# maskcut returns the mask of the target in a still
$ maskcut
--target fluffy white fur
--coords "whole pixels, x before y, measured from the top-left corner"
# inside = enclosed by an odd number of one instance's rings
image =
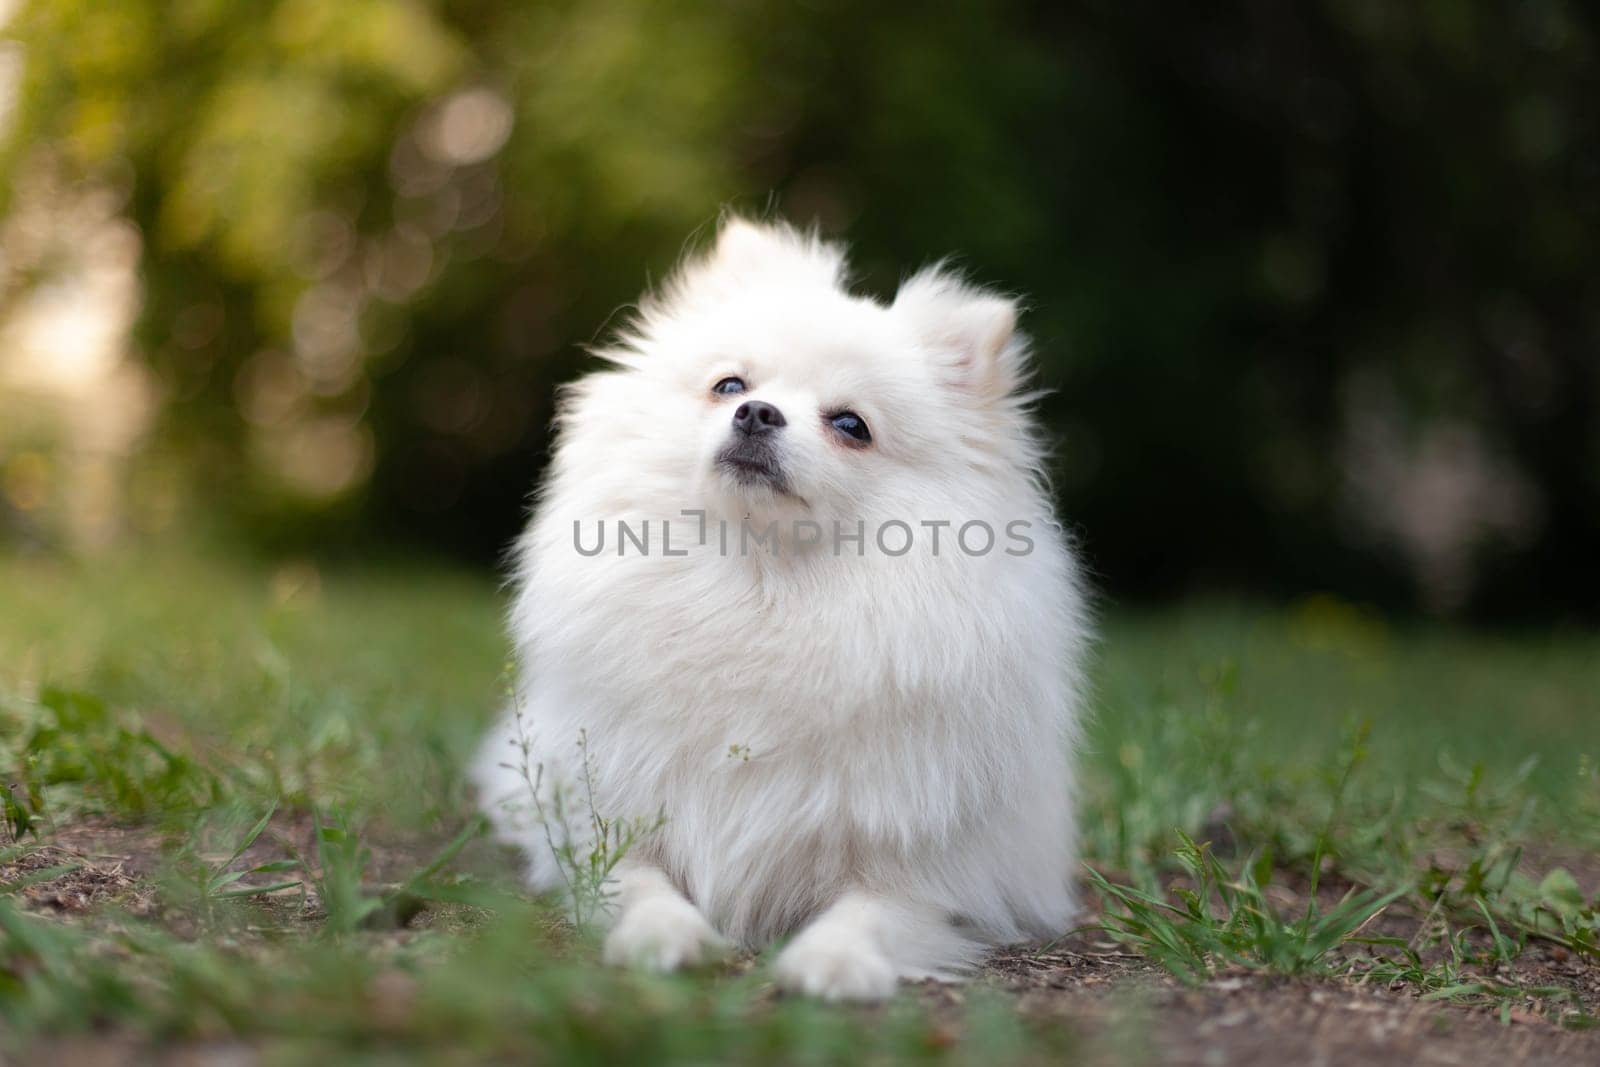
[[[518,591],[509,621],[519,663],[518,707],[487,740],[474,777],[499,833],[525,850],[534,887],[558,891],[564,882],[520,770],[519,734],[529,742],[545,804],[588,775],[594,809],[610,819],[662,819],[616,869],[607,960],[664,970],[700,962],[732,943],[754,947],[793,935],[775,963],[784,987],[832,999],[882,999],[900,978],[955,978],[993,945],[1061,932],[1073,914],[1072,762],[1086,626],[1074,564],[1039,478],[1039,447],[1022,392],[1026,355],[1013,302],[934,267],[909,279],[889,306],[847,292],[841,249],[784,227],[728,220],[711,252],[684,265],[605,356],[614,366],[577,382],[564,397],[555,455],[531,525],[516,550]],[[715,462],[739,403],[772,402],[787,418],[776,442],[788,492],[736,478]],[[739,523],[802,519],[868,530],[864,555],[792,545],[738,552]],[[1032,553],[971,555],[952,549],[957,526],[1028,521]],[[879,551],[871,532],[888,519],[909,523],[917,537],[912,551],[893,558]],[[826,417],[848,408],[870,425],[871,446],[851,448]],[[613,523],[651,527],[651,554],[616,550]],[[600,519],[609,527],[605,553],[590,558],[574,549],[574,521],[590,546]],[[584,813],[553,832],[583,852],[590,826]],[[743,396],[715,396],[712,385],[732,375],[749,383]],[[712,531],[704,547],[685,509],[704,509]],[[921,521],[949,520],[936,555]],[[717,521],[730,522],[730,552],[717,551]],[[662,521],[670,522],[674,553],[661,553]]]

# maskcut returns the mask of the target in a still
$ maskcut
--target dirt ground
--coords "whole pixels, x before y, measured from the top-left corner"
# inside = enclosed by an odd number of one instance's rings
[[[984,978],[1016,994],[1021,1012],[1068,1021],[1111,1048],[1144,1048],[1153,1062],[1177,1065],[1317,1065],[1518,1063],[1564,1065],[1600,1062],[1600,1034],[1567,1030],[1528,1009],[1514,1009],[1508,1026],[1492,1011],[1421,1001],[1409,991],[1334,981],[1300,981],[1241,972],[1225,973],[1198,989],[1183,986],[1140,957],[1120,950],[1116,943],[1081,934],[1039,951],[1016,950],[990,958]],[[1578,992],[1591,1012],[1600,1002],[1600,968],[1591,961],[1557,958],[1545,947],[1533,947],[1518,961],[1515,979],[1529,985],[1560,985]]]
[[[1500,1008],[1424,1000],[1414,988],[1348,979],[1292,979],[1239,969],[1222,973],[1201,987],[1187,987],[1142,956],[1131,953],[1099,931],[1080,932],[1047,946],[1016,948],[990,957],[984,978],[1015,994],[1021,1012],[1065,1020],[1119,1049],[1144,1048],[1151,1062],[1178,1065],[1246,1064],[1277,1065],[1293,1059],[1299,1067],[1369,1064],[1600,1064],[1600,1032],[1568,1029],[1544,1016],[1533,997],[1513,1006],[1503,1022]],[[1462,977],[1522,988],[1557,987],[1568,991],[1588,1015],[1600,1014],[1600,961],[1573,954],[1562,946],[1533,940],[1514,962]],[[1600,890],[1600,856],[1551,851],[1523,861],[1533,876],[1559,863],[1573,873],[1587,896]],[[1386,909],[1363,933],[1413,939],[1425,918],[1398,904]],[[1280,887],[1276,903],[1290,915],[1304,906],[1305,897]],[[1348,887],[1336,883],[1322,886],[1318,902],[1330,909]]]
[[[1343,1065],[1600,1064],[1600,1031],[1574,1031],[1547,1019],[1531,1000],[1512,1009],[1506,1023],[1496,1009],[1423,1001],[1414,991],[1346,980],[1292,980],[1245,971],[1225,972],[1201,987],[1189,988],[1097,931],[1089,930],[1047,945],[1015,947],[993,955],[976,981],[1008,992],[1021,1012],[1039,1021],[1056,1020],[1085,1035],[1100,1061],[1135,1059],[1172,1065]],[[152,881],[161,859],[159,835],[91,821],[54,832],[45,846],[0,867],[0,885],[24,884],[14,892],[28,911],[83,919],[108,906],[139,916],[157,912]],[[1569,989],[1590,1015],[1600,1014],[1600,963],[1536,941],[1514,962],[1483,976],[1502,984]],[[47,1061],[66,1064],[118,1063],[150,1052],[119,1035],[99,1035],[51,1043]],[[254,1062],[248,1045],[174,1047],[158,1056],[157,1062],[203,1064]],[[958,1007],[973,987],[927,983],[919,993],[934,1009]],[[1592,893],[1600,879],[1600,862],[1593,857],[1561,857]],[[1410,937],[1420,919],[1392,909],[1381,918],[1383,933]],[[377,850],[376,875],[415,862],[409,849]],[[258,863],[283,850],[265,834],[247,858]],[[310,826],[288,823],[275,827],[279,840],[309,837]],[[43,878],[52,868],[71,864],[74,870]]]

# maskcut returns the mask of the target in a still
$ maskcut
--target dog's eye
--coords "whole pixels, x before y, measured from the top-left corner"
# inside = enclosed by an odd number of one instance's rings
[[[746,384],[741,378],[730,376],[720,380],[711,388],[714,394],[723,396],[739,394],[746,391]]]
[[[834,429],[860,443],[870,442],[871,434],[865,421],[854,412],[846,411],[832,415],[829,420]]]

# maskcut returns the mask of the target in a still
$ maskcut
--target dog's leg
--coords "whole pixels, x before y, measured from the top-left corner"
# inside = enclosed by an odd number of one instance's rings
[[[669,880],[658,866],[625,860],[617,867],[614,903],[617,918],[604,943],[603,956],[607,964],[631,966],[665,973],[716,958],[726,950],[726,943],[699,911]]]
[[[960,934],[945,915],[932,908],[853,890],[844,894],[806,926],[780,954],[775,964],[776,978],[783,988],[831,1000],[875,1001],[891,997],[900,978],[937,978],[950,981],[969,966],[981,948]]]

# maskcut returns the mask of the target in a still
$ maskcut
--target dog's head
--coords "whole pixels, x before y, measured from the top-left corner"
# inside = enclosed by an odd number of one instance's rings
[[[645,299],[635,326],[608,355],[637,384],[629,410],[611,415],[634,423],[618,428],[650,455],[652,470],[682,472],[687,507],[703,500],[731,515],[845,520],[920,507],[947,512],[996,466],[1034,461],[1017,389],[1025,358],[1013,300],[969,286],[937,266],[909,278],[889,305],[849,293],[842,249],[786,227],[732,219],[723,225],[711,252],[686,263],[659,293]]]

